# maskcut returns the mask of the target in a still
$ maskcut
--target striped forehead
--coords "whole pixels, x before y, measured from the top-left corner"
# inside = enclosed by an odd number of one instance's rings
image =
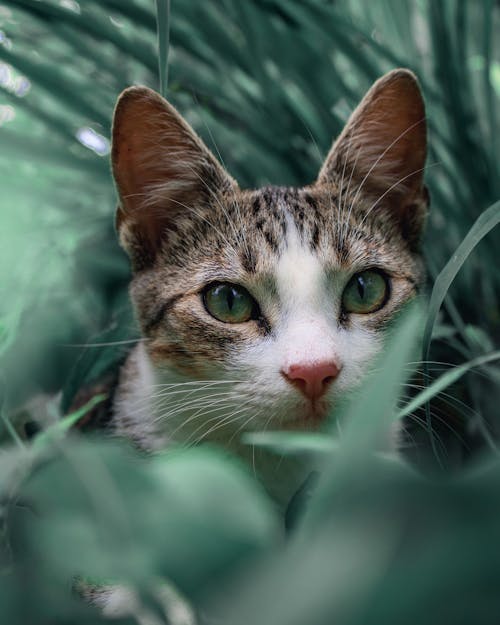
[[[248,211],[250,231],[254,229],[263,236],[268,247],[275,253],[280,253],[286,245],[286,232],[289,225],[294,224],[302,240],[312,248],[317,248],[321,230],[325,224],[325,217],[318,201],[313,194],[302,189],[291,187],[280,187],[270,186],[253,193],[250,210]]]
[[[285,214],[286,234],[276,268],[276,282],[280,299],[289,309],[304,305],[312,310],[322,302],[325,278],[325,273],[321,262],[314,250],[304,241],[295,220],[284,206]]]
[[[272,281],[279,280],[283,290],[311,295],[325,280],[325,276],[333,273],[360,270],[371,264],[375,265],[385,262],[387,254],[385,237],[371,227],[369,223],[359,223],[355,216],[355,210],[351,212],[352,222],[347,224],[346,215],[338,209],[336,194],[305,189],[274,187],[267,187],[252,193],[246,214],[247,224],[245,245],[241,252],[242,265],[253,275],[269,277]]]

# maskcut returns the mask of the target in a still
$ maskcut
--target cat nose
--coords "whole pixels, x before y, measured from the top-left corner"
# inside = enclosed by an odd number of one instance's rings
[[[312,400],[321,397],[327,390],[329,386],[339,374],[340,369],[334,362],[320,362],[312,364],[294,364],[290,365],[281,371],[282,375],[308,398]]]

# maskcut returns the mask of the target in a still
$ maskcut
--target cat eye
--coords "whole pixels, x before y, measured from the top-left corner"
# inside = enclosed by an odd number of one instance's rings
[[[252,296],[241,286],[229,283],[217,283],[208,286],[203,293],[203,299],[206,310],[215,318],[220,321],[227,323],[243,323],[258,317],[258,305]]]
[[[364,314],[374,312],[382,308],[388,299],[389,291],[389,286],[388,279],[380,272],[372,270],[367,270],[353,276],[347,285],[342,296],[342,306],[344,311],[349,313]]]

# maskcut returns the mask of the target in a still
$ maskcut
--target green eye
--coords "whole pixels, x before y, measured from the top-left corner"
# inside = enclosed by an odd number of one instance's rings
[[[342,303],[344,311],[352,313],[365,314],[373,312],[383,307],[388,298],[389,288],[387,279],[380,273],[376,271],[365,271],[353,276],[344,291],[342,298]]]
[[[220,321],[227,323],[242,323],[256,317],[257,304],[250,294],[243,287],[227,283],[218,283],[207,288],[203,295],[204,303],[207,310],[211,315]]]

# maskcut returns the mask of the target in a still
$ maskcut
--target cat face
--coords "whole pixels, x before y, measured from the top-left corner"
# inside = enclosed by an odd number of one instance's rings
[[[394,70],[374,84],[331,149],[315,183],[303,188],[268,187],[256,190],[241,190],[172,106],[147,88],[131,88],[123,93],[116,107],[113,136],[113,170],[121,201],[116,221],[122,244],[130,256],[134,273],[130,292],[157,382],[195,382],[192,393],[177,403],[177,423],[192,419],[195,408],[201,434],[216,429],[315,428],[338,401],[360,384],[384,343],[387,328],[397,312],[418,292],[423,276],[418,246],[428,201],[422,178],[426,152],[425,110],[415,77],[406,70]]]

